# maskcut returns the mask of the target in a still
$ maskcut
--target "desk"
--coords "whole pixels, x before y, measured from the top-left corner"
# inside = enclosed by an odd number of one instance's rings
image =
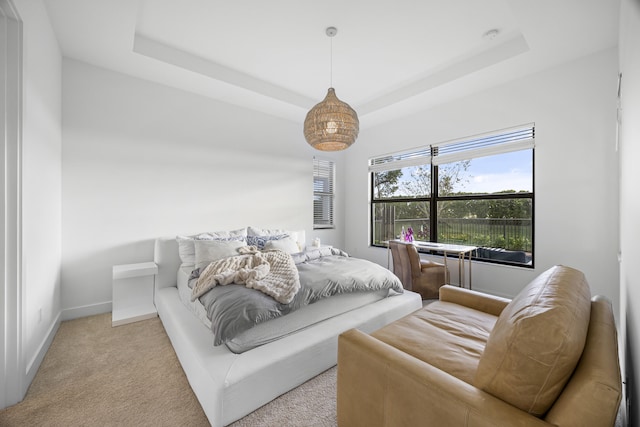
[[[417,248],[435,251],[443,252],[444,256],[444,261],[445,269],[447,266],[447,253],[456,254],[458,257],[459,281],[459,287],[465,287],[465,273],[464,271],[465,255],[468,254],[468,265],[469,285],[469,289],[472,289],[471,258],[472,252],[478,248],[474,246],[459,245],[438,243],[415,241],[414,244]]]

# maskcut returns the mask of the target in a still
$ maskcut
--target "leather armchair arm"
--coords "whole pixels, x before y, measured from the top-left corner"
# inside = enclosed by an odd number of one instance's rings
[[[504,298],[467,289],[448,285],[440,287],[439,300],[457,304],[481,311],[497,316],[499,316],[502,311],[511,300]]]
[[[550,426],[551,425],[494,397],[442,371],[360,331],[353,329],[340,335],[338,351],[338,374],[337,405],[338,425],[342,427],[387,427],[421,425],[491,427],[495,426],[534,427]]]

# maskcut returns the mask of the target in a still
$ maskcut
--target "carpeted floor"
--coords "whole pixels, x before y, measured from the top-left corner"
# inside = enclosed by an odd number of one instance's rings
[[[192,426],[209,426],[208,421],[189,385],[159,319],[152,319],[111,328],[111,313],[63,322],[24,400],[0,412],[0,426]],[[335,426],[335,367],[232,424],[235,427],[272,426]]]
[[[230,427],[276,426],[281,427],[337,427],[336,412],[336,375],[337,369],[334,367],[276,399],[240,420],[230,425]]]

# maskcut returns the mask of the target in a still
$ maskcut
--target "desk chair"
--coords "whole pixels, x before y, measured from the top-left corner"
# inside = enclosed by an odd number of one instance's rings
[[[444,264],[428,260],[421,260],[418,252],[415,246],[411,243],[399,241],[389,241],[389,247],[391,251],[393,260],[393,272],[401,281],[405,289],[411,290],[420,294],[423,300],[428,299],[438,298],[439,294],[439,288],[448,282],[449,276],[448,272]]]

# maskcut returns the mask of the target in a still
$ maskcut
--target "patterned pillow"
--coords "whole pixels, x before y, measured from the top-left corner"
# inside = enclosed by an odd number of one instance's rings
[[[279,240],[290,237],[288,234],[281,234],[279,235],[272,235],[254,236],[248,235],[246,239],[247,245],[256,246],[259,250],[263,250],[267,241]]]

